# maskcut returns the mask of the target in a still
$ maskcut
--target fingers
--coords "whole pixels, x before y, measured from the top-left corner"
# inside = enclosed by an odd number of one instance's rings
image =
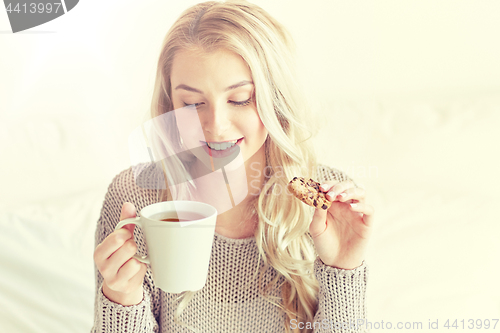
[[[131,218],[136,216],[136,210],[135,206],[131,203],[127,202],[125,202],[122,207],[120,218],[120,221],[127,218]]]
[[[119,279],[130,282],[133,278],[139,274],[140,275],[144,273],[145,274],[147,269],[147,265],[138,261],[138,260],[134,258],[130,258],[119,270],[117,276]]]
[[[136,253],[137,249],[133,236],[133,233],[135,225],[127,225],[120,229],[116,230],[107,236],[102,243],[97,246],[94,252],[94,260],[97,267],[105,279],[112,279],[117,273],[120,268]],[[123,203],[120,219],[122,220],[126,218],[135,217],[136,213],[134,205],[130,203]]]
[[[364,200],[365,196],[365,189],[356,187],[352,181],[345,181],[340,183],[332,184],[325,184],[325,186],[322,185],[322,187],[327,194],[326,196],[329,200],[333,201],[337,199],[341,202],[344,202],[348,200],[355,200],[360,201]]]
[[[94,260],[97,264],[102,262],[107,259],[117,250],[129,239],[133,237],[133,233],[135,228],[135,224],[129,224],[118,230],[116,230],[112,233],[100,244],[96,248],[94,254]],[[132,218],[136,216],[136,210],[134,205],[127,202],[123,204],[120,217],[120,221],[127,218]]]
[[[324,192],[328,192],[329,189],[335,185],[341,183],[338,181],[335,180],[331,181],[326,181],[320,185],[320,189]]]
[[[327,193],[326,198],[332,201],[337,200],[340,202],[345,202],[350,204],[350,209],[353,211],[358,212],[363,219],[364,223],[368,226],[372,225],[373,221],[374,208],[372,206],[365,203],[366,193],[365,189],[360,187],[356,187],[352,181],[345,181],[336,183],[326,182],[322,188]]]
[[[112,278],[107,280],[107,283],[110,289],[117,290],[123,293],[130,293],[137,289],[142,283],[147,270],[147,264],[141,263],[135,259],[131,258],[119,269],[116,275]]]
[[[349,208],[353,211],[363,214],[363,220],[366,226],[371,226],[373,222],[374,208],[370,205],[360,202],[356,202],[358,203],[351,203]]]
[[[111,290],[122,293],[131,293],[139,288],[142,284],[143,279],[147,269],[147,265],[139,262],[133,256],[137,250],[137,246],[132,237],[131,236],[128,240],[107,258],[103,260],[101,259],[106,255],[99,254],[100,250],[96,247],[95,255],[95,259],[97,267],[103,277],[106,284]],[[112,234],[100,244],[101,248],[105,248],[108,244],[112,242],[110,237]],[[129,233],[126,229],[120,229],[115,232],[121,231]]]
[[[120,222],[121,221],[128,218],[132,218],[136,217],[136,210],[135,206],[131,203],[127,202],[125,202],[122,207],[120,218]],[[123,227],[124,228],[128,230],[133,234],[135,228],[135,224],[129,224]]]
[[[323,233],[326,229],[327,225],[326,223],[327,211],[322,209],[315,209],[309,229],[309,232],[311,235],[313,239]]]
[[[139,267],[139,269],[137,273],[128,281],[129,291],[130,293],[135,288],[140,288],[144,282],[144,278],[146,274],[147,270],[147,265],[138,261],[134,259],[130,259],[136,262]]]
[[[129,260],[130,260],[137,251],[137,246],[133,240],[134,239],[130,239],[122,245],[118,250],[111,255],[102,266],[102,270],[101,274],[106,278],[105,276],[110,277],[118,274],[118,272],[123,265]]]
[[[364,189],[360,188],[356,188],[352,187],[354,188],[349,188],[342,191],[342,189],[338,190],[339,192],[336,197],[337,197],[340,202],[346,202],[350,200],[359,201],[363,201],[365,198],[366,193]],[[335,192],[338,189],[334,189]]]
[[[135,225],[126,225],[123,228],[116,230],[107,236],[102,243],[97,246],[94,252],[94,260],[99,271],[103,278],[103,292],[108,299],[120,304],[127,306],[139,303],[142,297],[142,285],[147,269],[147,265],[138,261],[133,257],[137,250],[137,245],[134,240],[133,234]],[[136,210],[133,204],[129,203],[124,203],[121,211],[120,220],[136,217]]]
[[[96,247],[94,254],[94,260],[98,265],[109,258],[113,253],[123,246],[126,241],[130,239],[134,235],[128,230],[124,228],[117,230],[112,233],[105,238],[103,242]]]

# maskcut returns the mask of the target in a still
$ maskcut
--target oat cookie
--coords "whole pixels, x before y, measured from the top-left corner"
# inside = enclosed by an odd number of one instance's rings
[[[316,182],[311,179],[307,180],[302,177],[295,177],[288,183],[288,189],[299,199],[305,203],[316,208],[320,208],[326,210],[330,207],[332,202],[326,198],[326,193],[320,189],[320,183]]]

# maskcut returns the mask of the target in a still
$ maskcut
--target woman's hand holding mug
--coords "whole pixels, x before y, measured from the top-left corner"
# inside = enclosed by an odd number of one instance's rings
[[[122,207],[120,221],[115,227],[115,231],[96,247],[94,254],[94,260],[98,269],[103,277],[103,294],[112,301],[127,306],[139,304],[143,299],[143,282],[149,264],[155,286],[168,293],[178,293],[189,290],[194,291],[202,289],[206,284],[213,243],[218,211],[211,205],[201,202],[185,201],[170,201],[154,203],[143,208],[140,213],[140,217],[136,217],[136,209],[132,203],[125,203]],[[135,226],[139,226],[147,244],[147,256],[136,255],[137,247],[133,237]]]
[[[103,294],[110,300],[125,306],[135,305],[141,302],[143,298],[143,282],[147,269],[147,265],[132,257],[137,253],[137,246],[134,240],[133,233],[135,228],[135,224],[128,224],[108,235],[96,248],[94,252],[94,260],[99,271],[103,277]],[[123,203],[120,220],[121,221],[128,218],[134,218],[136,215],[136,209],[134,205],[130,203]]]

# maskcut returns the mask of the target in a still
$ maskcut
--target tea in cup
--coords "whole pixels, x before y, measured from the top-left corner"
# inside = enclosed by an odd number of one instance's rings
[[[135,224],[141,228],[145,238],[148,255],[143,257],[136,254],[134,258],[151,266],[153,277],[155,284],[165,292],[178,293],[189,290],[194,291],[202,289],[206,283],[217,217],[217,210],[209,204],[193,201],[167,201],[150,205],[143,208],[138,217],[126,219],[119,222],[115,228],[117,230],[128,224]]]

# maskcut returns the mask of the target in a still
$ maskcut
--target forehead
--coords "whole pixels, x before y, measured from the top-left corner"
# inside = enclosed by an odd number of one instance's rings
[[[219,85],[226,87],[237,82],[244,80],[252,81],[251,71],[242,57],[235,53],[227,50],[222,49],[217,51],[207,52],[192,50],[181,50],[176,53],[173,60],[170,79],[173,86],[178,84]]]

